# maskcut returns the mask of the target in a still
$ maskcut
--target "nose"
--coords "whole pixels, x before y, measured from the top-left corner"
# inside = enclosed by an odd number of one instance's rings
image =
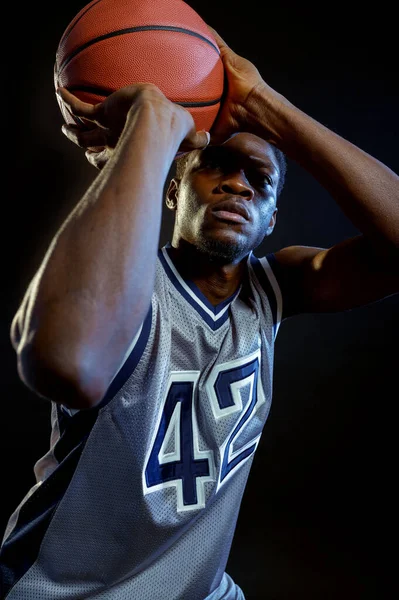
[[[249,200],[253,199],[254,192],[245,175],[244,171],[237,171],[226,176],[222,179],[219,186],[222,192],[232,194],[237,196],[241,196]]]

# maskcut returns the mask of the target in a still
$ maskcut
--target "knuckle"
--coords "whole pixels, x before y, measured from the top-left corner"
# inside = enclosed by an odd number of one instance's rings
[[[163,95],[159,87],[152,83],[145,83],[141,84],[141,94],[145,97],[147,96],[152,97],[157,96],[155,97],[163,96]]]

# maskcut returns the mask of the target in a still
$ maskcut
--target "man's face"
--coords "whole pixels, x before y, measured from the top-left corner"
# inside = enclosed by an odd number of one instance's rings
[[[272,146],[257,136],[247,133],[239,133],[220,146],[211,146],[193,155],[175,193],[176,211],[174,238],[183,239],[211,257],[225,263],[238,262],[261,243],[265,236],[270,234],[274,226],[276,211],[276,195],[279,173],[279,169]]]

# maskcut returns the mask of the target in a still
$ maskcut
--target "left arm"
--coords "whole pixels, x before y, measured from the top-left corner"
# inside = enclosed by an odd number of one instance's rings
[[[250,101],[259,111],[258,119],[251,125],[251,132],[277,146],[289,157],[297,162],[319,181],[322,186],[328,191],[351,221],[375,245],[376,251],[390,257],[399,255],[399,176],[385,165],[353,144],[319,123],[286,100],[265,84],[256,89]]]
[[[295,246],[278,251],[275,256],[281,268],[280,282],[286,305],[284,317],[303,312],[333,312],[361,306],[399,292],[399,177],[388,167],[353,144],[336,134],[307,115],[279,95],[270,92],[270,88],[265,84],[258,87],[251,101],[262,107],[267,117],[257,119],[254,132],[277,146],[315,177],[328,191],[346,215],[363,234],[326,249]]]
[[[211,144],[239,130],[251,132],[281,149],[288,157],[294,160],[319,181],[363,235],[338,244],[329,249],[294,246],[276,252],[284,299],[289,301],[288,314],[303,312],[327,312],[352,308],[399,292],[399,177],[389,167],[304,113],[266,83],[252,63],[232,51],[214,30],[212,30],[219,44],[228,80],[228,94],[211,134]]]

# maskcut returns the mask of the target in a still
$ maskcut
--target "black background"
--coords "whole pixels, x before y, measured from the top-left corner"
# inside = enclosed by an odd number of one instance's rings
[[[396,460],[397,348],[399,295],[395,295],[369,306],[334,315],[305,315],[283,322],[277,339],[273,406],[258,450],[244,497],[227,570],[243,588],[248,600],[340,599],[391,598],[390,578],[392,573],[391,545],[396,524],[395,498]],[[7,191],[3,199],[3,258],[1,348],[3,371],[3,401],[1,414],[2,488],[1,530],[11,512],[33,483],[33,463],[49,449],[49,404],[31,393],[17,377],[15,355],[9,340],[9,328],[16,309],[55,232],[96,174],[79,150],[60,133],[62,120],[54,94],[53,67],[57,43],[69,21],[86,2],[70,1],[64,3],[16,5],[7,10],[3,26],[8,36],[3,57],[6,70],[2,95],[8,105],[3,110],[3,165]],[[393,3],[320,3],[244,1],[236,5],[227,0],[205,0],[188,2],[238,52],[254,62],[267,82],[304,111],[394,169],[399,171],[398,136],[397,36]],[[276,230],[256,251],[257,256],[293,244],[327,247],[359,233],[323,188],[297,165],[289,161],[286,185],[281,198]],[[171,238],[172,218],[165,212],[160,244]]]

